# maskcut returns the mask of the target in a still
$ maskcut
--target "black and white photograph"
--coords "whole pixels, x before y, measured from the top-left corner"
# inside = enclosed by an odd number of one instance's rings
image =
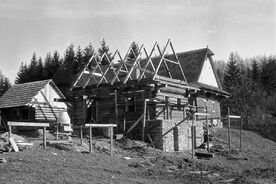
[[[88,0],[0,0],[0,184],[7,184],[219,184],[276,184],[276,0]]]

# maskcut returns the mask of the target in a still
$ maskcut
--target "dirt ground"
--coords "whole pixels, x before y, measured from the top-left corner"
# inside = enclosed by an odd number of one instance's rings
[[[212,142],[215,145],[219,145],[220,149],[214,149],[215,157],[209,160],[196,158],[191,159],[190,151],[170,153],[165,153],[161,151],[147,146],[142,142],[127,139],[118,141],[115,141],[113,158],[109,156],[109,143],[108,139],[102,138],[95,138],[93,143],[94,153],[89,155],[87,143],[82,146],[79,145],[79,139],[73,137],[73,143],[69,144],[58,144],[49,146],[44,150],[40,144],[41,140],[31,140],[35,145],[17,153],[13,152],[0,154],[0,158],[5,158],[8,163],[0,163],[0,183],[10,184],[23,183],[85,183],[113,184],[120,183],[182,183],[267,183],[276,183],[276,143],[249,131],[242,131],[243,143],[242,150],[238,150],[239,146],[239,132],[235,130],[231,130],[232,140],[232,150],[227,150],[227,133],[226,129],[217,129]]]

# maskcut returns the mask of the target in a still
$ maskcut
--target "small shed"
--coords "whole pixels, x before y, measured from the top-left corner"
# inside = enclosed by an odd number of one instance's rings
[[[56,102],[55,98],[61,99],[65,99],[64,95],[60,91],[57,87],[52,80],[41,80],[43,81],[27,82],[29,83],[17,84],[13,85],[0,99],[1,123],[8,121],[21,121],[44,122],[55,122],[59,116],[61,112],[67,112],[68,108],[67,104],[64,102]]]

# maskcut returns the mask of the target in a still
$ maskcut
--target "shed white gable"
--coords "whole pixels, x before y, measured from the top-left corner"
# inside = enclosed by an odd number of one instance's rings
[[[215,87],[219,88],[218,85],[213,69],[210,62],[209,58],[205,58],[207,59],[205,60],[199,77],[198,82],[209,85]]]
[[[49,105],[50,103],[51,107],[55,107],[67,109],[67,105],[63,102],[55,102],[54,99],[55,98],[59,99],[62,98],[61,95],[59,95],[53,87],[49,84],[49,83],[45,85],[43,89],[40,90],[36,96],[34,96],[31,102],[32,105],[32,103],[34,104],[38,102],[39,105],[39,103],[47,105]]]

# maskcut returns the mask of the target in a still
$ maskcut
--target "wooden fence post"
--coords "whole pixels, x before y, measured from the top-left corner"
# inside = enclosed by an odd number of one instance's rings
[[[7,126],[9,127],[9,135],[8,133],[9,139],[10,137],[11,139],[12,129],[11,125]]]
[[[194,142],[194,136],[195,138],[194,131],[194,127],[195,113],[195,102],[193,102],[193,110],[192,114],[193,112],[192,123],[192,134],[191,132],[192,136],[191,134],[192,144],[192,158],[194,158],[194,151],[195,153],[194,149],[194,145],[195,147]]]
[[[230,128],[230,120],[231,122],[230,117],[230,109],[228,106],[228,137],[229,149],[231,149],[231,141]]]
[[[113,156],[113,127],[112,126],[108,127],[110,128],[110,156]]]
[[[83,128],[81,124],[80,129],[80,141],[82,147],[83,145]]]
[[[242,123],[242,116],[241,114],[240,121],[240,151],[242,147],[242,128],[243,130]]]
[[[46,146],[46,127],[44,125],[43,130],[43,147],[45,150]]]
[[[59,132],[59,125],[57,123],[56,128],[56,140],[60,139],[59,138],[58,136]]]
[[[206,114],[206,124],[207,138],[207,150],[209,154],[210,152],[209,139],[209,128],[208,121],[208,117]],[[205,110],[206,108],[206,113],[208,113],[207,109],[207,105],[206,103]]]
[[[89,130],[89,152],[91,155],[92,151],[92,128],[90,125]]]
[[[148,101],[144,100],[144,112],[142,113],[144,113],[142,125],[142,141],[146,140],[145,139],[145,131],[146,117],[146,110],[147,102]]]

